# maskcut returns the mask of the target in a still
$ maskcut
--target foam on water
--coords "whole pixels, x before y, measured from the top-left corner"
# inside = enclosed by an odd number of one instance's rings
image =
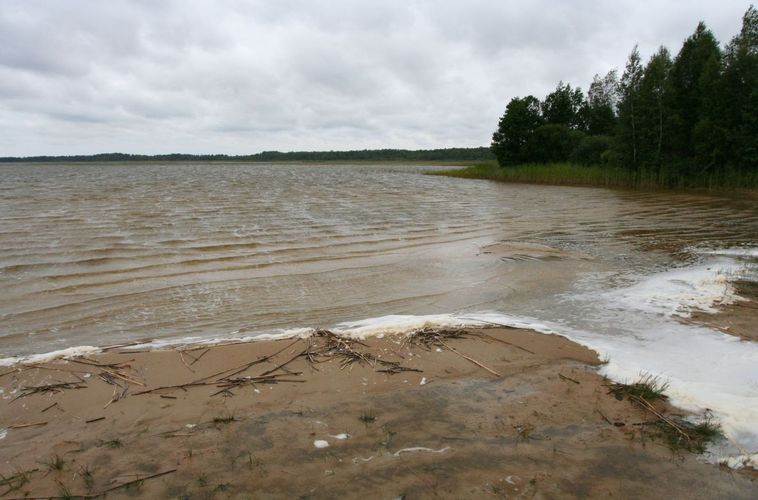
[[[31,364],[40,363],[44,363],[58,359],[66,359],[95,354],[101,351],[100,348],[92,346],[78,346],[46,353],[15,357],[0,358],[0,366],[11,366],[20,363]]]
[[[713,313],[718,310],[718,306],[730,304],[742,299],[736,294],[735,288],[731,281],[745,268],[738,263],[727,259],[721,258],[705,264],[675,269],[650,276],[633,286],[612,292],[609,299],[631,309],[668,316],[689,317],[693,311],[703,311]]]

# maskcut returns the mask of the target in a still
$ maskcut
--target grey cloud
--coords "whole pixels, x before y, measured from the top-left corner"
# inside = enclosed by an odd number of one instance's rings
[[[415,148],[486,145],[507,100],[517,95],[534,94],[541,97],[561,80],[586,88],[593,75],[622,65],[635,42],[646,57],[663,43],[675,52],[700,19],[704,19],[723,43],[737,31],[745,2],[623,0],[615,3],[598,0],[516,2],[511,0],[429,1],[325,1],[143,0],[123,1],[70,0],[59,2],[36,0],[4,0],[0,5],[0,155],[72,154],[119,150],[133,153],[190,152],[247,153],[265,149],[346,149],[370,147],[400,147]]]

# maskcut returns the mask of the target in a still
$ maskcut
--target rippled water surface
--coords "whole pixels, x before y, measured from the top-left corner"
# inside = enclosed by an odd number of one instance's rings
[[[142,338],[211,337],[246,334],[300,326],[329,326],[337,322],[391,314],[423,314],[491,310],[563,319],[582,327],[563,295],[602,275],[615,282],[698,257],[684,251],[691,246],[737,247],[756,244],[758,216],[755,200],[691,195],[623,192],[598,189],[500,184],[420,175],[420,167],[217,164],[170,164],[3,165],[0,183],[0,354],[17,355],[77,345],[100,345]],[[561,257],[490,253],[482,247],[497,241],[540,243],[567,253]]]

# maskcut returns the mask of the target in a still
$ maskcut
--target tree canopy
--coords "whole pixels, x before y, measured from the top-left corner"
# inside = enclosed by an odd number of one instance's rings
[[[562,82],[541,101],[533,96],[511,98],[494,134],[491,148],[501,166],[560,161],[570,161],[585,164],[612,164],[632,169],[656,172],[664,168],[681,176],[709,175],[728,169],[743,171],[758,171],[758,12],[752,4],[744,14],[740,32],[723,49],[704,22],[700,22],[673,58],[667,47],[662,47],[644,63],[636,45],[631,51],[621,76],[614,69],[602,77],[596,74],[586,94],[578,87]]]

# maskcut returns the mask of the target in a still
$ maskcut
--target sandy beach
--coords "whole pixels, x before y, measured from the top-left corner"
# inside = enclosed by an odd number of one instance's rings
[[[6,497],[206,498],[606,498],[753,498],[756,490],[754,471],[736,472],[701,462],[693,452],[672,450],[657,434],[652,411],[609,392],[610,383],[598,375],[596,354],[561,337],[504,327],[461,331],[425,331],[413,338],[390,336],[354,342],[324,332],[312,337],[142,352],[115,347],[97,355],[4,368],[0,374],[0,420],[4,436],[0,450],[1,493]],[[656,402],[655,410],[673,419],[678,411]]]

